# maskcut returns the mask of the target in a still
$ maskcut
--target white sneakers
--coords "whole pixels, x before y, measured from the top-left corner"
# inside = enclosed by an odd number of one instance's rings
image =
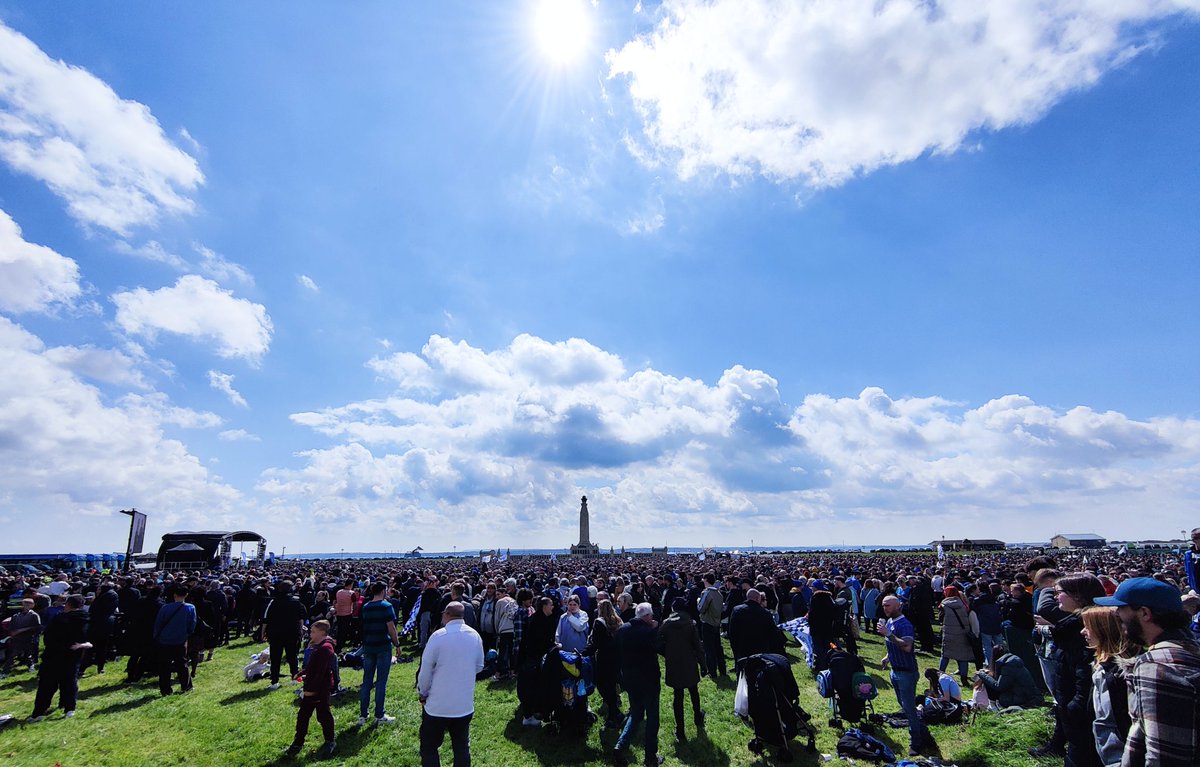
[[[274,683],[268,686],[269,691],[270,690],[277,690],[281,687],[280,683]]]
[[[391,723],[396,721],[395,717],[390,716],[385,713],[383,716],[376,718],[375,723],[378,725]]]
[[[367,723],[367,717],[360,717],[356,720],[355,727],[364,727]]]
[[[64,713],[64,717],[67,718],[71,718],[75,716],[75,710],[71,710]]]

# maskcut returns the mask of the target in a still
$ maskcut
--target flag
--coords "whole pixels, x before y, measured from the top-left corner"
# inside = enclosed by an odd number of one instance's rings
[[[489,555],[484,555],[484,556],[480,558],[483,563],[490,563],[493,556]]]
[[[809,628],[807,617],[800,617],[778,625],[779,629],[787,633],[795,639],[801,645],[805,652],[806,656],[806,660],[810,668],[815,665],[815,658],[812,647],[812,639]]]
[[[500,554],[499,557],[498,561],[501,562],[506,562],[508,559],[507,551],[506,553]]]
[[[423,591],[419,596],[403,626],[401,633],[406,635],[412,632],[415,628],[417,623],[417,619],[424,593]]]
[[[699,556],[697,560],[702,561],[706,560],[706,554],[702,552]]]
[[[557,558],[556,554],[552,553],[549,558],[551,562],[556,562]]]
[[[939,543],[937,547],[937,556],[938,560],[942,560],[945,558],[945,554],[944,550],[943,545]]]

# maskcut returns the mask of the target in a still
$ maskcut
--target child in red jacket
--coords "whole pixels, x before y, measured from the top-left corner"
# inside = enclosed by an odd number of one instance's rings
[[[302,750],[310,720],[314,711],[321,726],[325,741],[319,752],[322,757],[331,756],[335,749],[334,721],[329,701],[334,687],[334,667],[336,656],[333,640],[329,638],[330,624],[325,620],[318,620],[310,626],[310,653],[304,667],[303,678],[303,693],[298,714],[294,741],[285,752],[287,756],[296,756]]]

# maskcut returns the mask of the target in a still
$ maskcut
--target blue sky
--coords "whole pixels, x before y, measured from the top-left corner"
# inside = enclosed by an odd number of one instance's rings
[[[1200,489],[1200,271],[1196,224],[1200,198],[1200,15],[1194,2],[771,3],[578,4],[584,30],[560,23],[549,48],[537,32],[546,2],[511,4],[300,6],[0,5],[0,360],[0,516],[9,549],[121,549],[122,507],[148,511],[152,538],[171,529],[251,528],[291,551],[570,543],[579,494],[592,497],[593,535],[602,544],[917,542],[939,535],[1039,539],[1065,530],[1165,537],[1191,525]]]

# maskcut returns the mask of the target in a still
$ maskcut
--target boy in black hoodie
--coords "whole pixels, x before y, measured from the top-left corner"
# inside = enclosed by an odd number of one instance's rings
[[[333,640],[329,637],[330,625],[327,620],[318,620],[310,626],[310,646],[312,650],[304,666],[303,679],[303,694],[300,701],[294,741],[285,752],[287,756],[296,756],[302,750],[310,720],[314,711],[321,726],[325,741],[319,752],[321,756],[327,757],[332,755],[335,749],[334,721],[330,705],[330,700],[334,685],[334,667],[336,656]]]

